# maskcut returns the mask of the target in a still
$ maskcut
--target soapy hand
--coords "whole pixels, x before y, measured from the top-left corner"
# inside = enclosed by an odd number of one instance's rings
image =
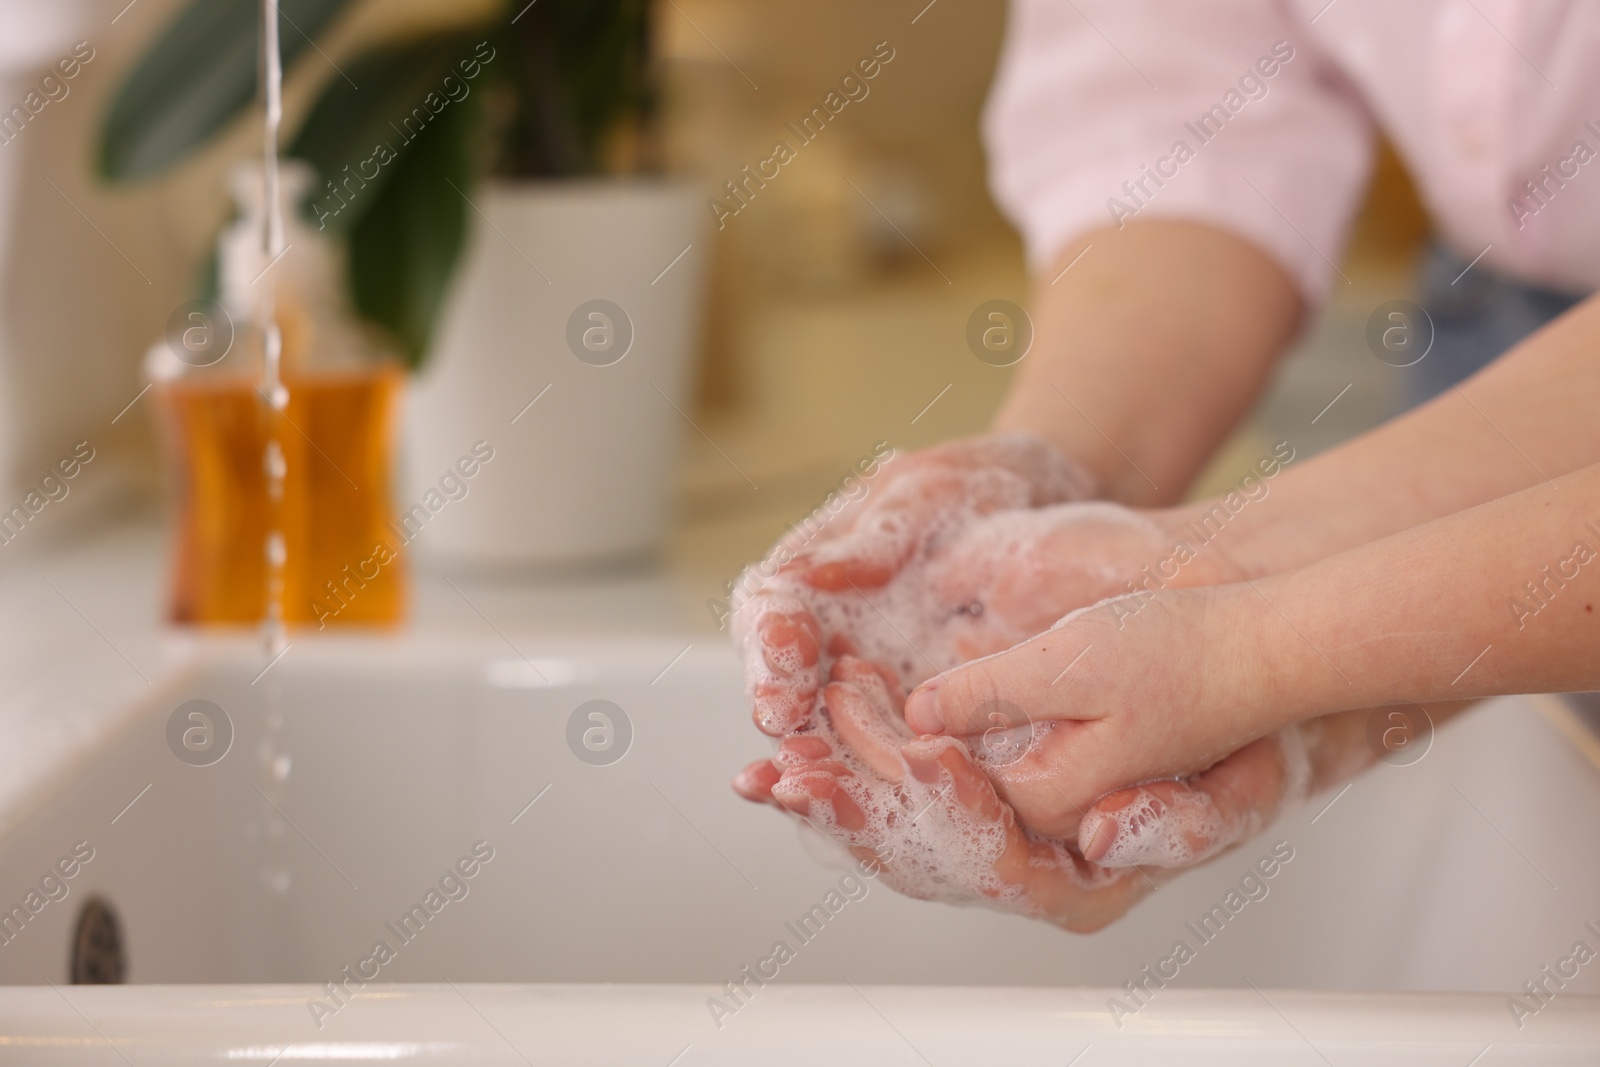
[[[1143,841],[1134,823],[1160,805],[1167,821],[1205,822],[1217,813],[1188,812],[1161,795],[1172,788],[1170,780],[1205,770],[1246,745],[1270,754],[1269,781],[1252,783],[1289,801],[1307,793],[1312,770],[1303,731],[1295,726],[1269,735],[1243,709],[1263,703],[1249,688],[1255,635],[1238,603],[1249,585],[1226,586],[1133,593],[1071,613],[1045,632],[999,654],[955,668],[922,684],[907,702],[906,719],[919,734],[964,736],[984,727],[1021,738],[1024,754],[994,771],[1003,794],[1027,823],[1045,833],[1076,833],[1087,856],[1106,862],[1152,862],[1170,843]],[[1084,808],[1110,790],[1130,782],[1144,782],[1127,816],[1117,819],[1083,817]],[[1252,818],[1222,835],[1237,837],[1256,831],[1267,813],[1248,808]]]
[[[1149,884],[1133,870],[1112,871],[1085,862],[1064,845],[1024,831],[957,738],[919,741],[907,730],[900,712],[901,692],[890,671],[846,654],[834,661],[822,700],[826,712],[813,730],[785,737],[773,759],[756,761],[734,783],[749,799],[769,801],[801,817],[826,836],[845,845],[859,859],[877,864],[885,883],[910,896],[953,903],[980,902],[1051,921],[1075,930],[1097,929],[1118,916],[1147,891]]]
[[[1004,510],[1035,508],[1078,498],[1090,488],[1087,477],[1050,447],[1034,438],[1005,436],[944,445],[886,462],[861,498],[848,505],[822,531],[793,531],[776,546],[764,563],[748,570],[738,584],[741,590],[755,589],[733,611],[733,637],[743,656],[756,726],[773,737],[792,733],[809,719],[826,667],[822,657],[848,651],[894,666],[905,679],[920,679],[963,661],[933,632],[952,621],[907,575],[978,517]],[[893,583],[898,594],[886,601],[878,595]],[[822,644],[824,630],[839,649],[827,649]]]
[[[1027,801],[1052,783],[1036,783],[1037,746],[1009,743],[985,725],[972,740],[916,738],[901,716],[900,683],[1005,648],[1039,630],[1061,612],[1111,595],[1169,553],[1173,540],[1159,523],[1105,503],[1052,506],[1073,493],[1071,469],[1043,445],[1023,439],[906,458],[896,478],[877,486],[878,495],[841,518],[840,529],[797,554],[735,617],[759,727],[784,739],[775,758],[752,763],[734,783],[743,796],[782,805],[862,856],[892,848],[885,879],[911,896],[986,902],[1050,919],[1071,929],[1095,929],[1125,911],[1152,884],[1146,875],[1089,864],[1066,843],[1021,826],[1003,796],[1012,790]],[[1279,749],[1264,743],[1248,747],[1188,784],[1171,782],[1113,793],[1087,806],[1086,826],[1129,825],[1144,847],[1129,863],[1194,863],[1241,837],[1259,809],[1274,807],[1285,784]],[[1214,580],[1225,560],[1189,567],[1185,580]]]

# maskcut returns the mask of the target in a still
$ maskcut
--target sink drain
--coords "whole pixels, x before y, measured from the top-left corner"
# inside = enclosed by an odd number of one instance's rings
[[[80,907],[71,949],[70,980],[72,984],[120,984],[125,980],[126,960],[120,922],[112,906],[101,897],[91,897]]]

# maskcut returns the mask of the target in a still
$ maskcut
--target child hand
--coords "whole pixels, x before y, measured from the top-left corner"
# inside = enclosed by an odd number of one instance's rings
[[[1004,736],[1019,755],[989,769],[1003,795],[1031,826],[1046,834],[1079,835],[1088,856],[1105,858],[1096,841],[1111,833],[1110,826],[1080,827],[1083,812],[1098,798],[1129,783],[1146,783],[1127,795],[1168,820],[1196,822],[1201,816],[1159,799],[1172,780],[1208,770],[1230,753],[1252,753],[1259,764],[1251,781],[1285,799],[1303,796],[1309,784],[1309,762],[1301,733],[1294,728],[1279,730],[1244,709],[1270,705],[1272,680],[1260,673],[1255,629],[1237,602],[1249,586],[1217,586],[1120,597],[1071,614],[1047,631],[1002,653],[955,668],[923,684],[907,703],[907,720],[913,730],[928,734]],[[1257,827],[1242,825],[1234,829],[1216,828],[1214,836],[1239,837]],[[1255,815],[1258,804],[1236,806]]]

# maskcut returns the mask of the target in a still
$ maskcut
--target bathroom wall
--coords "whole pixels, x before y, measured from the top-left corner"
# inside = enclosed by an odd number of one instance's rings
[[[1027,287],[1018,242],[987,197],[977,123],[1003,27],[1004,3],[903,0],[865,6],[841,0],[674,0],[655,9],[665,80],[665,155],[672,169],[701,178],[709,195],[757,161],[860,60],[881,46],[893,51],[869,89],[694,254],[707,256],[713,280],[695,421],[716,444],[688,433],[672,559],[715,585],[809,508],[879,438],[908,448],[982,428],[1006,388],[1009,372],[979,363],[964,346],[964,321],[978,303],[999,297],[1024,302]],[[114,503],[153,501],[159,481],[148,399],[141,399],[140,357],[188,290],[228,207],[221,178],[230,162],[257,152],[256,128],[245,122],[186,165],[146,186],[108,189],[92,175],[92,144],[111,89],[184,0],[77,0],[73,2],[0,1],[0,64],[11,71],[52,61],[55,50],[86,39],[96,53],[62,100],[46,107],[0,157],[0,500],[7,507],[78,441],[91,441],[98,457],[67,502],[47,508],[33,527],[86,525]],[[1388,414],[1393,398],[1358,344],[1371,293],[1401,290],[1423,226],[1404,176],[1389,158],[1344,268],[1356,282],[1287,365],[1258,423],[1267,433],[1277,412],[1297,413],[1334,385],[1353,380],[1352,392],[1317,427],[1320,444],[1360,430]],[[415,33],[505,7],[496,0],[366,0],[290,72],[285,101],[291,128],[340,61],[374,38]],[[12,72],[0,100],[20,98],[33,74]],[[762,489],[752,491],[717,450],[732,456]],[[1232,452],[1254,455],[1248,430]],[[0,549],[1,568],[20,542]]]
[[[0,554],[0,563],[99,511],[127,481],[112,457],[137,436],[128,434],[130,420],[110,421],[138,392],[132,354],[153,327],[157,306],[172,299],[171,247],[150,215],[148,198],[111,198],[99,191],[87,168],[89,136],[109,79],[132,38],[132,14],[111,24],[120,6],[93,0],[45,4],[13,0],[0,5],[0,111],[37,107],[30,120],[0,129],[0,374],[0,504],[9,511],[79,442],[89,441],[97,460],[72,481],[67,496],[46,506]],[[40,85],[41,75],[60,59],[86,57],[74,77]]]

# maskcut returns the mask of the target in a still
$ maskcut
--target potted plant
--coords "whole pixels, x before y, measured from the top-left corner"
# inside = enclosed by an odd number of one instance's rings
[[[409,402],[406,488],[397,510],[418,519],[404,528],[425,554],[477,563],[550,562],[639,554],[660,543],[671,475],[697,325],[702,256],[685,254],[703,225],[703,209],[690,188],[658,177],[657,92],[648,0],[516,0],[479,26],[375,46],[341,64],[283,150],[316,168],[317,190],[299,206],[308,223],[342,244],[350,302],[420,372]],[[113,182],[146,179],[180,160],[252,109],[260,19],[252,2],[196,0],[175,19],[128,76],[108,112],[99,151],[100,170]],[[352,0],[280,0],[282,50],[291,70]],[[470,486],[458,461],[478,455]]]

